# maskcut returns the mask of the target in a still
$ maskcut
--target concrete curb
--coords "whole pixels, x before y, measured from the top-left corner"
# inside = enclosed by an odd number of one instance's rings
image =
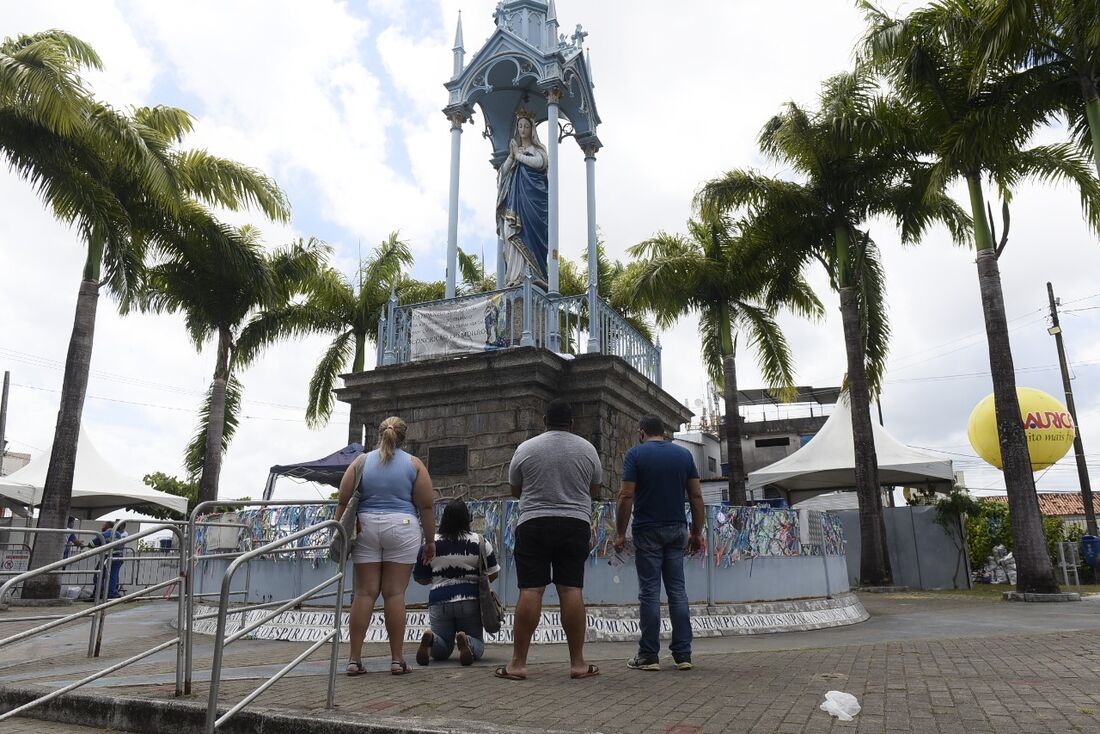
[[[1074,592],[1044,593],[1020,592],[1011,591],[1002,593],[1002,597],[1004,601],[1017,602],[1068,602],[1081,601],[1081,594]]]
[[[53,722],[103,728],[136,734],[193,734],[204,731],[207,706],[194,700],[149,698],[74,692],[27,710],[20,716]],[[217,730],[225,734],[469,734],[472,722],[435,719],[404,719],[391,717],[359,715],[321,709],[296,711],[246,708]],[[0,685],[0,714],[51,692],[47,687]],[[507,727],[479,721],[473,724],[482,734],[569,734],[556,730],[536,730],[529,727]]]

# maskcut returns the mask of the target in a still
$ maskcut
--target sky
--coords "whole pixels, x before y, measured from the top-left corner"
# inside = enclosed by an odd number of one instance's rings
[[[97,96],[116,106],[164,104],[184,107],[198,120],[186,144],[263,169],[284,188],[294,208],[290,224],[272,224],[253,211],[225,217],[234,224],[255,223],[273,248],[300,236],[316,236],[334,247],[333,263],[345,272],[393,230],[409,242],[416,257],[414,277],[442,280],[446,246],[449,126],[443,114],[456,18],[462,12],[467,60],[492,32],[493,0],[371,0],[367,2],[236,0],[4,2],[0,37],[62,27],[94,45],[106,68],[87,77]],[[590,49],[603,148],[596,163],[597,222],[612,257],[659,231],[682,232],[700,183],[735,167],[791,175],[761,156],[754,141],[762,125],[788,101],[813,106],[822,80],[849,67],[863,21],[850,0],[742,0],[727,2],[642,0],[558,1],[562,29],[583,23]],[[966,438],[967,417],[991,388],[973,252],[952,245],[945,230],[933,230],[918,247],[902,247],[890,221],[868,223],[884,254],[893,337],[881,406],[886,427],[904,443],[943,452],[978,493],[1003,490],[1003,476],[976,457]],[[1018,382],[1063,397],[1054,343],[1046,330],[1047,280],[1063,302],[1063,324],[1086,455],[1100,432],[1100,244],[1084,222],[1075,191],[1025,183],[1014,193],[1010,242],[1000,262]],[[24,181],[0,169],[0,369],[13,373],[7,432],[11,450],[37,454],[49,450],[85,249],[74,231],[56,222]],[[100,301],[84,425],[94,447],[121,470],[136,477],[155,471],[181,475],[183,451],[196,426],[198,406],[214,369],[213,344],[196,352],[177,316],[121,315],[105,296]],[[340,403],[328,427],[311,431],[303,421],[308,379],[327,342],[314,338],[277,345],[244,374],[244,417],[221,474],[221,497],[260,496],[269,466],[319,457],[345,444],[348,408]],[[820,323],[782,316],[801,385],[838,386],[845,371],[838,301],[820,272],[807,272],[829,312]],[[459,243],[466,251],[494,256],[494,176],[478,113],[462,138]],[[707,394],[694,317],[662,333],[664,388],[692,405]],[[578,260],[585,247],[585,183],[582,152],[567,139],[561,150],[561,255]],[[1077,491],[1079,485],[1071,458],[1036,476],[1041,489]],[[753,354],[743,349],[738,358],[739,385],[762,387]],[[318,497],[317,489],[282,482],[278,497]],[[1039,131],[1041,142],[1060,139],[1060,129]],[[797,408],[770,408],[768,416],[797,414]]]

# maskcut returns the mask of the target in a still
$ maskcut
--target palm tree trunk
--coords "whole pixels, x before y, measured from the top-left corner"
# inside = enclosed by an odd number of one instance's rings
[[[723,373],[723,384],[728,471],[728,500],[732,506],[744,506],[747,502],[744,460],[741,441],[735,358],[736,352],[732,337],[729,309],[723,305],[719,310],[718,318],[721,335],[721,346]]]
[[[881,490],[879,482],[877,461],[864,357],[865,353],[856,287],[842,281],[840,292],[840,306],[847,362],[848,392],[852,421],[855,479],[859,510],[861,547],[860,586],[888,586],[892,584],[892,573],[887,549]],[[849,232],[845,227],[836,229],[838,249],[844,255],[837,260],[846,260],[849,241]]]
[[[203,466],[200,482],[198,502],[217,500],[222,456],[222,447],[224,431],[227,387],[229,376],[229,362],[231,343],[231,333],[228,328],[220,327],[218,334],[218,346],[216,367],[213,380]]]
[[[1087,120],[1091,135],[1094,161],[1098,177],[1100,177],[1100,95],[1092,78],[1082,77],[1081,82]]]
[[[1018,398],[998,264],[986,214],[980,178],[974,174],[966,176],[971,200],[977,255],[977,268],[986,329],[1000,448],[1014,542],[1014,555],[1017,571],[1017,590],[1022,592],[1051,593],[1059,591],[1046,545],[1027,443]]]
[[[727,456],[729,468],[728,487],[730,504],[734,506],[743,506],[747,504],[746,480],[740,429],[739,408],[735,362],[735,355],[728,354],[723,357],[724,396],[726,416],[725,426],[727,443]]]
[[[67,354],[60,402],[49,464],[37,524],[38,528],[66,528],[69,515],[82,413],[87,390],[97,308],[102,244],[90,244],[76,305],[74,323]],[[64,534],[41,534],[35,539],[28,568],[34,569],[61,560],[64,543]],[[23,598],[55,598],[59,596],[60,576],[46,575],[25,582],[22,593]]]
[[[365,368],[365,355],[366,337],[365,333],[354,332],[354,344],[355,344],[354,359],[352,369],[353,373],[363,372]]]

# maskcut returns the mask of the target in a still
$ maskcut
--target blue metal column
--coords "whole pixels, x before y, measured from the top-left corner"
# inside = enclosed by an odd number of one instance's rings
[[[555,86],[546,92],[548,116],[547,122],[548,174],[548,295],[552,304],[547,317],[546,345],[551,351],[560,352],[560,329],[556,303],[559,293],[559,205],[558,118],[561,89]]]
[[[447,263],[445,293],[445,297],[449,299],[454,298],[455,292],[457,265],[457,237],[459,194],[461,127],[464,120],[463,115],[456,112],[451,119],[451,146],[450,185],[448,219]]]
[[[589,268],[588,287],[589,334],[587,353],[600,353],[600,321],[598,309],[598,270],[595,199],[595,155],[597,147],[594,143],[584,147],[586,170],[588,249],[588,264]]]

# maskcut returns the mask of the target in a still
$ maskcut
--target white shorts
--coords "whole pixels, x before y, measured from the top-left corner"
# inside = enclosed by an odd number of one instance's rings
[[[410,515],[399,513],[359,513],[360,532],[356,538],[352,553],[353,564],[367,563],[388,562],[408,564],[415,564],[422,541],[422,531],[418,519]]]

